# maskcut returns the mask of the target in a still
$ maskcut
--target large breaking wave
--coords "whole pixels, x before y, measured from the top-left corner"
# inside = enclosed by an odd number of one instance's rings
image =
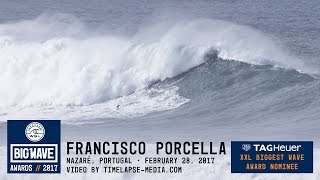
[[[304,66],[296,59],[283,52],[280,47],[265,35],[250,28],[226,22],[215,20],[200,20],[175,22],[168,25],[156,25],[145,28],[132,37],[119,36],[94,32],[85,27],[80,21],[72,17],[63,15],[43,16],[36,19],[0,25],[0,107],[19,106],[68,105],[84,105],[100,103],[141,90],[156,81],[176,76],[204,62],[204,56],[212,50],[216,50],[220,58],[231,59],[258,64],[270,64],[306,70]]]
[[[122,36],[91,29],[72,16],[60,15],[48,16],[44,15],[32,20],[2,24],[0,26],[0,113],[1,119],[16,118],[53,118],[75,120],[79,119],[133,117],[176,108],[189,102],[192,109],[200,107],[213,100],[214,94],[228,92],[230,86],[238,81],[237,91],[231,91],[216,102],[222,104],[229,103],[234,105],[243,100],[243,95],[234,100],[230,99],[235,92],[240,91],[252,98],[256,94],[263,94],[263,91],[251,91],[250,88],[257,89],[264,86],[268,89],[278,89],[291,83],[295,84],[301,81],[310,82],[313,78],[290,68],[311,72],[309,68],[304,66],[301,61],[285,52],[280,45],[264,34],[251,28],[223,21],[203,19],[163,23],[143,27],[133,36]],[[263,76],[259,76],[265,72],[263,67],[252,65],[270,65],[272,71]],[[256,78],[255,83],[248,84],[249,80],[240,78],[252,76]],[[200,106],[194,104],[198,98],[202,98]],[[116,105],[121,103],[121,112],[115,109]]]

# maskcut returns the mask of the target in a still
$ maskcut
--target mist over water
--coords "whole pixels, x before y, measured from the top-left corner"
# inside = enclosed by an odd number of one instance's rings
[[[156,81],[174,77],[204,62],[204,56],[212,51],[217,51],[219,57],[226,59],[232,59],[255,64],[267,64],[308,71],[301,61],[285,52],[266,35],[249,27],[219,20],[199,19],[175,22],[170,24],[156,24],[145,28],[132,37],[127,37],[109,34],[104,34],[93,32],[83,23],[72,15],[58,14],[54,15],[43,15],[35,19],[0,25],[1,70],[0,83],[4,85],[0,90],[0,97],[1,107],[21,106],[72,105],[87,105],[106,102],[108,100],[127,95],[147,87]]]

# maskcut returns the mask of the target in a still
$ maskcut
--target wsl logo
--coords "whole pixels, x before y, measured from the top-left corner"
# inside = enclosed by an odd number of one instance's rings
[[[26,120],[8,120],[7,132],[8,134],[8,173],[60,173],[60,143],[61,139],[60,130],[60,120],[32,120],[34,121]]]
[[[28,139],[33,142],[37,142],[39,141],[44,137],[45,133],[45,129],[41,123],[35,122],[30,123],[28,126],[27,126],[25,130],[25,134]]]

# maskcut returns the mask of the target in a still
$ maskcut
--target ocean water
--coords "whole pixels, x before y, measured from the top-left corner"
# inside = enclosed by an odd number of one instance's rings
[[[1,144],[5,145],[6,119],[62,119],[62,141],[83,140],[143,140],[151,142],[158,140],[206,140],[210,141],[231,140],[314,140],[319,139],[320,123],[320,58],[320,7],[320,1],[315,0],[303,1],[294,0],[284,1],[223,0],[209,1],[204,0],[192,1],[111,0],[75,1],[10,1],[5,0],[0,2],[0,121]],[[264,176],[244,176],[244,178],[267,178]],[[218,167],[227,168],[229,164],[224,164]]]

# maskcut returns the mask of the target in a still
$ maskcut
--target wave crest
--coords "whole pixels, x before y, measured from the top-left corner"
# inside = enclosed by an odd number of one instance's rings
[[[217,51],[219,57],[226,59],[234,59],[250,63],[261,64],[271,64],[305,70],[304,66],[295,58],[288,55],[267,36],[251,28],[217,20],[200,20],[176,22],[165,27],[153,26],[141,31],[133,37],[117,36],[111,34],[97,33],[92,33],[77,19],[59,15],[51,17],[43,16],[33,20],[0,25],[0,106],[4,107],[13,106],[74,105],[84,105],[100,103],[108,100],[127,95],[144,88],[156,81],[176,76],[204,62],[204,56],[213,49]],[[22,27],[27,27],[23,32]]]

